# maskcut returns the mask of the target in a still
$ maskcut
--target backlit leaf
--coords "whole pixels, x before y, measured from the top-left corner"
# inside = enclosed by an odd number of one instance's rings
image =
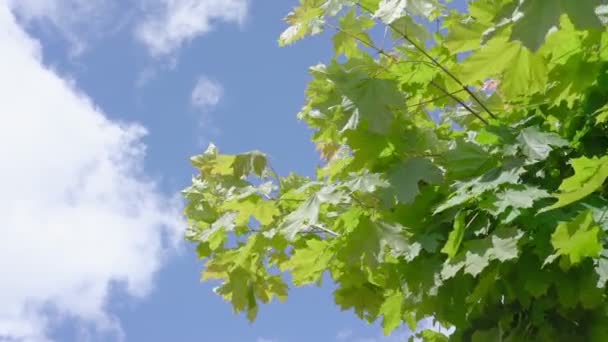
[[[551,242],[556,252],[548,258],[544,263],[550,263],[558,257],[563,256],[569,259],[570,263],[574,265],[580,262],[583,258],[590,257],[598,257],[603,249],[600,239],[600,228],[594,221],[591,211],[585,211],[575,218],[572,222],[560,223],[551,237]]]

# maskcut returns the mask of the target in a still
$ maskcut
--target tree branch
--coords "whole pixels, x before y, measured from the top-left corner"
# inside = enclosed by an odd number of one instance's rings
[[[443,92],[447,96],[451,98],[462,106],[473,115],[488,126],[489,122],[481,116],[463,101],[442,87],[436,81],[432,80],[429,82],[435,87]],[[356,40],[362,44],[374,50],[378,53],[398,63],[400,62],[396,57],[377,47],[371,43],[365,41],[361,39],[355,35],[336,26],[331,24],[326,24],[335,29],[348,35]],[[431,64],[438,66],[443,69],[443,68],[437,61],[433,59],[436,62]],[[466,91],[470,94],[473,94],[466,87],[462,89]]]
[[[439,68],[457,83],[465,91],[494,119],[496,119],[496,117],[492,111],[465,85],[452,73],[425,50],[421,47],[405,33],[399,30],[392,24],[387,25],[402,37],[416,49],[420,52],[427,58],[436,66]],[[357,5],[367,12],[373,15],[372,11],[367,8],[359,3]],[[465,105],[465,108],[469,107]]]
[[[316,225],[311,225],[311,229],[312,228],[322,231],[335,237],[339,237],[341,235],[331,230],[320,225],[318,225],[314,224]]]
[[[423,101],[416,103],[407,105],[406,108],[415,107],[427,104],[432,103],[436,101],[450,96],[444,94],[444,95],[433,98],[429,100]],[[464,91],[462,88],[451,93],[453,95],[457,94]]]

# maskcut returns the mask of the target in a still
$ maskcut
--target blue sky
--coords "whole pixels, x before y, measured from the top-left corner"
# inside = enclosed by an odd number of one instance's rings
[[[181,202],[176,197],[194,175],[187,158],[203,151],[210,140],[229,153],[258,149],[268,153],[277,172],[312,173],[319,158],[308,138],[311,132],[294,117],[303,104],[309,66],[329,59],[332,48],[327,35],[306,40],[288,48],[278,48],[277,38],[285,26],[281,20],[297,1],[227,0],[0,0],[0,81],[1,105],[0,154],[4,160],[0,173],[0,210],[2,239],[0,249],[0,341],[135,341],[288,342],[311,341],[379,342],[404,341],[405,331],[383,338],[379,326],[362,323],[352,312],[341,312],[332,302],[331,287],[294,289],[286,304],[273,303],[261,309],[258,321],[250,325],[243,316],[234,316],[230,306],[210,291],[215,284],[202,284],[198,281],[202,263],[196,259],[192,246],[182,242]]]

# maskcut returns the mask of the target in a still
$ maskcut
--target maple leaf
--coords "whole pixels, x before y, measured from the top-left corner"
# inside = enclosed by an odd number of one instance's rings
[[[374,266],[383,261],[387,252],[391,255],[397,257],[402,257],[406,260],[410,261],[416,258],[422,250],[422,245],[418,242],[410,241],[407,236],[407,232],[406,228],[396,223],[378,222],[370,220],[368,217],[361,217],[356,221],[357,225],[347,237],[348,241],[344,251],[345,258],[353,262],[362,261],[366,264]]]
[[[538,200],[551,197],[551,195],[545,190],[529,186],[518,186],[514,187],[509,187],[502,191],[496,194],[494,201],[491,204],[491,209],[488,210],[494,215],[498,215],[504,212],[509,208],[513,209],[505,220],[505,224],[511,222],[514,218],[520,214],[520,209],[532,208],[535,202]]]
[[[493,260],[506,261],[516,258],[519,252],[518,242],[523,237],[523,232],[513,228],[507,228],[501,227],[491,235],[484,239],[472,240],[464,242],[464,248],[454,258],[447,260],[441,273],[443,279],[448,279],[454,277],[460,270],[464,269],[464,272],[473,276],[480,274]]]
[[[383,321],[382,323],[384,334],[388,335],[402,324],[403,304],[403,293],[396,292],[386,298],[384,302],[380,308],[380,312],[383,316]]]
[[[568,178],[564,179],[559,188],[559,192],[555,196],[559,201],[546,209],[548,210],[563,207],[586,197],[600,188],[608,177],[608,156],[600,158],[595,157],[591,158],[583,157],[572,159],[571,163],[574,170],[574,175]]]
[[[502,37],[498,37],[491,40],[484,46],[477,50],[460,65],[459,74],[460,80],[466,84],[479,84],[491,77],[498,77],[500,81],[499,89],[510,97],[544,91],[547,84],[547,66],[542,55],[533,53],[517,42],[511,42]]]
[[[600,240],[600,228],[594,221],[591,211],[585,211],[577,216],[573,221],[559,224],[551,237],[551,242],[556,252],[545,260],[545,264],[549,264],[557,258],[561,256],[567,257],[572,265],[578,264],[584,257],[598,257],[603,250],[602,244]]]
[[[334,63],[327,69],[328,77],[334,82],[338,89],[349,101],[352,105],[349,111],[352,112],[347,129],[357,129],[359,118],[368,124],[369,130],[375,133],[386,133],[395,116],[393,111],[404,104],[404,99],[402,94],[399,90],[398,85],[394,80],[385,79],[371,78],[364,74],[353,70],[356,65],[367,67],[366,61],[357,61],[352,64],[353,69],[346,71],[343,67]]]
[[[282,46],[290,44],[304,37],[309,34],[317,34],[322,31],[324,22],[322,17],[323,15],[323,10],[321,7],[323,0],[301,0],[300,5],[287,15],[285,21],[291,25],[280,35],[279,44]]]
[[[322,204],[336,204],[347,200],[346,193],[343,191],[338,189],[334,186],[325,186],[308,199],[295,210],[286,216],[284,220],[279,227],[279,229],[289,240],[293,240],[300,231],[305,230],[317,224]]]
[[[466,225],[465,223],[466,213],[462,211],[457,214],[457,215],[454,221],[453,230],[449,233],[448,239],[441,251],[442,252],[448,255],[448,258],[453,258],[457,253],[464,236]]]
[[[568,146],[568,142],[555,133],[551,133],[541,132],[537,127],[527,127],[522,130],[517,138],[522,147],[523,152],[530,160],[535,161],[543,160],[547,158],[554,147],[561,147]]]
[[[464,204],[474,199],[488,191],[495,191],[506,184],[519,184],[520,180],[520,175],[525,171],[520,166],[517,165],[504,168],[496,168],[489,171],[480,176],[465,182],[455,182],[456,191],[446,200],[438,205],[434,212],[436,214],[453,207]]]
[[[389,175],[388,180],[391,185],[391,189],[398,201],[405,204],[413,201],[419,193],[419,182],[424,181],[431,184],[441,183],[443,179],[441,170],[428,159],[415,157],[408,160],[394,168]]]
[[[476,144],[460,140],[456,142],[455,147],[446,152],[443,157],[444,165],[448,171],[448,177],[452,179],[459,179],[477,176],[490,169],[497,166],[497,159],[490,154],[480,146]]]
[[[437,5],[436,1],[430,0],[381,0],[378,6],[378,10],[374,13],[374,17],[378,18],[389,25],[404,15],[415,15],[428,17],[436,6]]]
[[[244,225],[248,224],[249,220],[252,216],[256,219],[263,225],[267,225],[273,222],[275,216],[278,215],[279,211],[274,201],[268,200],[264,200],[258,196],[249,196],[242,200],[238,200],[226,202],[222,207],[227,210],[231,210],[238,213],[238,216],[236,220],[236,225]]]
[[[293,281],[296,286],[300,286],[317,282],[322,275],[326,270],[334,254],[331,247],[330,242],[321,240],[307,240],[304,248],[296,249],[292,257],[280,266],[283,271],[288,270],[292,270]]]
[[[527,47],[533,51],[538,50],[542,45],[552,29],[559,26],[560,22],[560,17],[563,13],[567,14],[570,20],[577,29],[595,29],[600,30],[604,27],[595,11],[596,7],[600,5],[600,1],[594,0],[555,0],[547,2],[528,0],[524,0],[514,13],[514,21],[511,39],[520,41]]]
[[[363,174],[359,175],[353,174],[349,179],[344,182],[344,187],[354,192],[360,191],[362,192],[371,193],[375,191],[379,188],[385,188],[390,186],[389,182],[383,179],[380,174],[369,173],[366,169]]]
[[[375,22],[372,19],[364,17],[357,17],[354,8],[344,16],[339,19],[340,30],[333,38],[334,46],[336,55],[340,55],[342,52],[345,56],[350,57],[359,53],[358,44],[361,42],[366,45],[373,45],[372,41],[369,36],[365,31],[373,27]]]

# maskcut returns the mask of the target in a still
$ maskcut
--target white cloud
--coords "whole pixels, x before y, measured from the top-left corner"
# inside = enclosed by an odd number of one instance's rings
[[[57,30],[70,43],[71,55],[78,55],[88,48],[88,42],[96,39],[111,32],[115,32],[121,29],[135,13],[136,7],[121,7],[121,0],[1,0],[0,2],[8,2],[8,4],[23,23],[28,24],[35,22]]]
[[[256,342],[276,342],[275,340],[264,338],[261,337],[257,339]]]
[[[221,85],[217,82],[210,79],[204,76],[199,77],[193,90],[191,94],[191,103],[193,107],[203,110],[205,110],[215,106],[218,104],[223,94],[223,89]]]
[[[150,289],[154,275],[171,247],[166,241],[176,242],[181,234],[177,203],[160,193],[153,182],[146,178],[142,169],[145,147],[140,140],[145,131],[142,127],[110,122],[90,99],[41,64],[39,44],[19,27],[5,0],[0,0],[0,93],[2,97],[0,104],[0,159],[0,236],[0,341],[9,338],[19,341],[45,341],[50,326],[60,317],[76,318],[101,330],[116,328],[117,323],[105,309],[111,288],[120,283],[131,296],[144,296]]]
[[[157,0],[146,10],[148,14],[142,22],[136,28],[136,37],[148,47],[151,53],[156,56],[169,55],[173,53],[185,43],[212,30],[217,22],[222,22],[242,24],[246,17],[248,9],[248,0]]]
[[[133,1],[111,0],[0,0],[7,3],[25,23],[37,22],[47,24],[56,29],[70,42],[73,54],[78,54],[85,50],[92,39],[122,30],[126,27],[134,27],[135,38],[146,46],[151,54],[157,57],[171,55],[186,43],[213,30],[219,22],[241,24],[246,20],[250,0],[139,0]]]

